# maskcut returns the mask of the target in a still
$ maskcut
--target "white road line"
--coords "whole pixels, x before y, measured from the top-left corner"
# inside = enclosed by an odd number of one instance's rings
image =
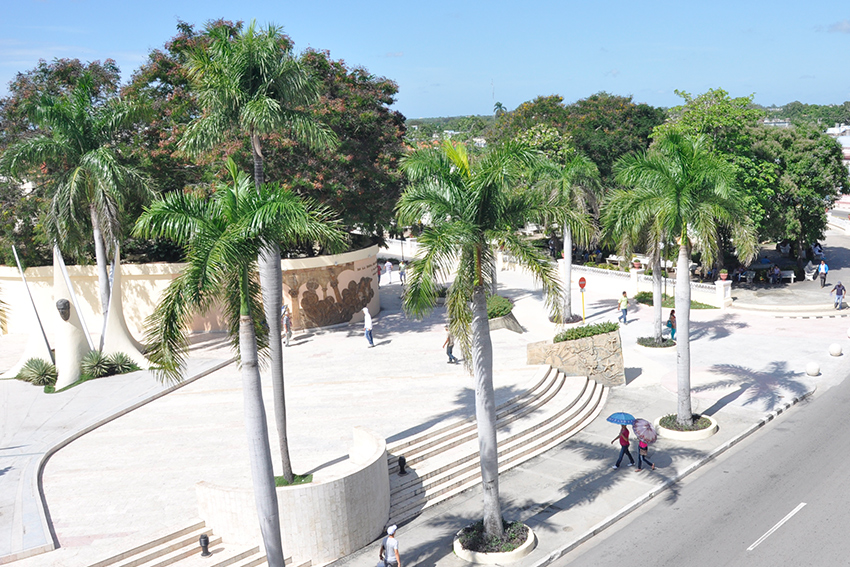
[[[748,546],[747,551],[751,551],[754,549],[771,535],[792,517],[806,505],[804,502],[800,504],[756,541],[749,547]]]

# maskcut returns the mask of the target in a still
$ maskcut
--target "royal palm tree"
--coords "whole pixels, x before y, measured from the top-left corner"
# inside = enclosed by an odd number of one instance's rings
[[[549,198],[558,211],[558,220],[561,226],[563,235],[564,283],[564,291],[562,309],[563,323],[574,322],[571,303],[571,284],[572,250],[574,237],[581,246],[588,246],[596,230],[588,211],[596,209],[601,187],[598,169],[594,163],[582,154],[575,152],[563,165],[553,162],[547,162],[542,169],[540,178],[537,185],[548,193]]]
[[[139,170],[124,164],[116,147],[119,133],[142,116],[143,108],[116,98],[97,105],[92,77],[87,74],[82,76],[68,94],[60,97],[44,96],[29,110],[30,118],[44,133],[20,142],[4,151],[0,168],[18,179],[36,175],[45,175],[53,192],[49,219],[52,235],[62,248],[77,250],[84,239],[91,238],[94,242],[101,306],[105,318],[108,310],[110,290],[107,272],[108,249],[117,246],[120,233],[120,215],[127,201],[146,201],[151,195],[148,180]]]
[[[616,163],[616,179],[630,190],[630,196],[613,199],[619,226],[627,233],[647,226],[656,242],[669,236],[678,246],[675,300],[677,316],[677,362],[678,396],[677,421],[684,426],[693,423],[691,400],[689,330],[690,316],[690,255],[693,250],[698,250],[707,264],[712,264],[720,253],[718,244],[720,228],[728,230],[740,259],[745,263],[756,257],[757,245],[754,228],[746,212],[743,193],[735,186],[735,174],[729,164],[712,153],[709,140],[704,136],[686,136],[676,133],[670,133],[658,139],[650,150],[639,155],[626,156]]]
[[[503,115],[507,112],[505,106],[500,102],[496,102],[494,106],[494,115],[497,119],[498,118]]]
[[[188,267],[170,285],[147,323],[147,342],[152,346],[148,356],[155,370],[162,379],[181,380],[187,345],[185,328],[194,313],[205,312],[217,301],[221,306],[240,360],[245,412],[245,420],[255,499],[261,531],[270,566],[284,567],[275,484],[258,362],[260,347],[266,345],[256,273],[256,260],[259,250],[271,242],[291,244],[293,240],[339,240],[325,210],[305,203],[296,195],[275,185],[263,184],[258,193],[250,179],[228,160],[229,184],[218,187],[211,199],[201,195],[173,193],[152,204],[137,221],[136,232],[139,236],[168,238],[183,246]]]
[[[230,28],[222,26],[208,30],[209,43],[192,52],[187,65],[203,114],[191,122],[179,146],[192,156],[208,151],[231,136],[248,136],[252,153],[255,185],[258,189],[264,182],[262,136],[275,132],[286,133],[313,147],[326,147],[335,144],[335,137],[329,129],[313,118],[306,108],[318,98],[317,84],[307,69],[292,53],[291,44],[280,28],[272,25],[261,31],[254,22],[232,38]],[[281,326],[282,287],[280,249],[273,241],[261,251],[259,261],[264,310],[270,336],[270,363],[274,394],[276,424],[284,477],[291,482],[293,475],[287,440]]]
[[[509,143],[488,152],[477,161],[471,163],[465,146],[454,146],[446,140],[440,148],[419,150],[406,157],[401,166],[410,181],[396,208],[401,225],[409,225],[423,221],[427,224],[419,239],[420,251],[409,272],[403,303],[405,310],[414,316],[423,316],[436,305],[438,283],[455,271],[454,279],[448,291],[446,304],[452,333],[457,339],[466,360],[471,360],[475,384],[475,400],[484,500],[484,526],[488,534],[501,537],[503,532],[498,485],[498,464],[492,350],[486,306],[486,291],[495,275],[491,242],[497,241],[541,282],[550,308],[558,311],[560,287],[555,268],[541,252],[517,235],[517,229],[539,214],[547,204],[538,192],[520,192],[516,188],[528,169],[537,165],[539,154],[522,145]]]

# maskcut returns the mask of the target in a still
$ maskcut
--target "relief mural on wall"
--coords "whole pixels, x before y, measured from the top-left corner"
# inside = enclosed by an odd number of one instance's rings
[[[283,283],[288,289],[290,296],[290,303],[293,307],[293,326],[297,329],[320,327],[349,322],[354,314],[359,312],[370,303],[374,296],[371,277],[363,277],[358,281],[350,281],[346,287],[340,290],[339,285],[339,275],[348,270],[354,270],[354,261],[342,264],[282,273]]]

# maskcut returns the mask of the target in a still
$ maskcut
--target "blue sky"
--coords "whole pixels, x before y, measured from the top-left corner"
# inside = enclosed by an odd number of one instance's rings
[[[729,1],[704,2],[546,1],[529,2],[365,1],[197,1],[5,0],[0,28],[0,93],[5,94],[14,73],[31,69],[40,58],[73,57],[87,61],[113,58],[119,63],[125,81],[152,49],[160,47],[175,34],[178,18],[200,28],[208,20],[221,18],[282,25],[299,52],[308,47],[330,50],[331,56],[397,81],[400,89],[395,107],[408,118],[491,113],[497,100],[510,109],[539,95],[560,94],[568,103],[600,91],[633,96],[635,101],[660,106],[679,104],[675,89],[697,94],[720,86],[736,97],[755,93],[755,102],[767,105],[795,101],[824,104],[850,101],[850,76],[845,69],[850,51],[850,4],[846,1],[775,2]]]

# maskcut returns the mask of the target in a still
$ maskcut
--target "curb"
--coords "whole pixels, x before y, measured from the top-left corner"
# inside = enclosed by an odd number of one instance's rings
[[[602,521],[576,540],[557,549],[528,567],[544,567],[559,559],[579,546],[605,530],[638,508],[666,490],[701,467],[714,459],[755,432],[787,410],[791,407],[813,395],[817,388],[810,391],[787,402],[781,407],[767,414],[754,424],[740,434],[726,442],[704,457],[689,466],[676,476],[668,479],[658,487],[652,489],[623,508]]]

